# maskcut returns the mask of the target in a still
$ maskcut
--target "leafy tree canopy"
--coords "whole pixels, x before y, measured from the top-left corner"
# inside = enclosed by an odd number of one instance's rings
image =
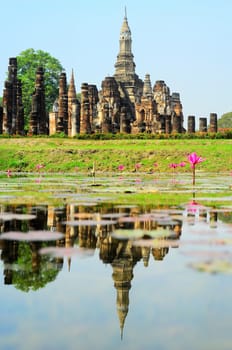
[[[36,51],[31,48],[22,52],[17,56],[18,72],[18,77],[22,82],[22,87],[23,101],[25,117],[27,122],[30,114],[32,98],[31,97],[34,91],[35,87],[35,80],[37,68],[41,65],[43,67],[45,72],[44,76],[45,92],[46,109],[48,113],[52,108],[54,102],[58,95],[59,79],[60,74],[64,69],[59,61],[48,53],[41,50]]]
[[[18,253],[18,258],[16,263],[18,267],[13,273],[12,284],[18,289],[25,292],[28,292],[32,290],[35,291],[46,286],[46,284],[55,280],[60,270],[60,266],[56,264],[55,259],[45,255],[39,258],[37,261],[38,264],[37,269],[33,268],[32,260],[32,256],[34,253],[34,261],[35,259],[35,255],[40,256],[36,248],[36,244],[34,244],[34,250],[33,248],[33,244],[28,244],[28,242],[19,242]]]
[[[232,112],[228,112],[228,113],[223,114],[219,120],[218,118],[218,127],[221,128],[232,128]]]

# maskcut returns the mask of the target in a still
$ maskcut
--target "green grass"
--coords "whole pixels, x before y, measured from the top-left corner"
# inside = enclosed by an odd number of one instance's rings
[[[133,171],[135,163],[142,163],[141,171],[150,171],[155,169],[153,165],[156,161],[159,166],[159,170],[163,172],[171,171],[168,165],[175,162],[186,161],[188,153],[195,152],[206,160],[197,166],[204,171],[217,172],[226,172],[232,170],[232,140],[220,139],[213,139],[147,140],[83,140],[63,138],[33,138],[0,138],[0,171],[5,171],[10,168],[13,171],[33,171],[38,163],[44,164],[47,172],[75,172],[77,166],[80,171],[86,172],[95,163],[97,171],[109,171],[116,172],[119,164],[123,164],[126,171]],[[182,171],[190,171],[186,168]]]
[[[90,184],[86,189],[89,194],[94,195],[94,189],[100,194],[103,189],[104,196],[112,197],[112,193],[104,192],[105,186],[114,189],[113,178],[119,176],[118,165],[122,164],[126,167],[123,172],[127,177],[131,176],[136,163],[140,163],[141,167],[137,175],[133,173],[134,179],[138,176],[144,178],[149,176],[158,178],[160,173],[167,173],[172,179],[172,170],[169,166],[170,163],[178,163],[186,160],[186,167],[178,168],[177,173],[191,177],[191,168],[187,161],[187,154],[195,152],[206,160],[197,165],[197,183],[200,183],[200,175],[206,176],[208,172],[219,175],[225,173],[230,183],[226,184],[228,190],[223,189],[214,193],[210,190],[208,195],[202,192],[202,197],[209,197],[213,200],[203,201],[208,204],[219,206],[223,204],[223,200],[214,201],[214,197],[231,196],[231,188],[230,175],[232,171],[232,139],[205,139],[153,140],[83,140],[66,138],[30,137],[26,138],[0,138],[0,178],[1,188],[0,195],[7,195],[7,186],[14,184],[20,188],[20,192],[9,192],[16,197],[9,201],[18,202],[27,200],[41,203],[50,201],[52,187],[62,182],[69,175],[70,190],[75,192],[82,191],[78,187],[78,177],[86,178],[90,168],[95,164],[96,172],[96,181],[103,176],[112,176],[108,184],[92,189]],[[117,186],[112,201],[116,203],[128,203],[144,205],[179,205],[187,202],[192,199],[192,194],[179,191],[177,184],[176,192],[163,192],[155,189],[154,184],[154,190],[146,188],[142,191],[135,190],[132,194],[122,188],[119,192]],[[44,164],[43,172],[45,172],[44,180],[39,184],[35,184],[35,180],[30,179],[29,172],[34,172],[34,178],[38,177],[36,170],[36,164]],[[7,168],[16,173],[9,180],[6,176]],[[24,177],[28,175],[28,184],[21,183],[22,172]],[[46,182],[50,175],[53,179],[51,184]],[[53,203],[60,200],[52,198]],[[158,167],[154,167],[154,163],[158,163]],[[201,193],[196,193],[199,198]]]

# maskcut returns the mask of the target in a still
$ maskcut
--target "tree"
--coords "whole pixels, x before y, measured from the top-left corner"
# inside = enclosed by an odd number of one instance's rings
[[[228,112],[228,113],[223,114],[219,120],[218,121],[218,127],[221,128],[232,128],[232,112]]]
[[[32,97],[35,87],[35,80],[37,68],[41,65],[43,67],[45,72],[44,76],[45,88],[45,94],[46,108],[47,112],[51,111],[53,103],[57,97],[58,93],[59,83],[59,77],[61,73],[64,69],[59,61],[48,53],[41,50],[36,51],[31,48],[22,52],[17,56],[18,72],[18,78],[21,79],[22,85],[22,90],[24,110],[26,125],[28,121],[31,110]]]
[[[12,273],[12,282],[15,287],[21,291],[28,292],[32,290],[35,291],[46,286],[46,284],[55,280],[59,272],[63,265],[57,264],[56,259],[45,255],[40,256],[39,252],[40,246],[38,246],[38,242],[30,243],[21,241],[23,242],[19,242],[18,251],[18,257],[16,262],[15,262],[19,269],[15,269]],[[32,255],[34,256],[34,260],[36,260],[37,264],[36,269],[35,267],[32,262]],[[48,245],[44,243],[44,247]]]

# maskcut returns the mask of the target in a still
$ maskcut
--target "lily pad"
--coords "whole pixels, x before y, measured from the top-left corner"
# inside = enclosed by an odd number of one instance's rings
[[[128,223],[143,222],[147,221],[149,220],[145,217],[141,216],[125,216],[127,217],[123,217],[119,218],[118,222],[121,223]]]
[[[168,219],[159,219],[161,220],[157,220],[157,224],[161,226],[173,226],[178,224],[180,223],[176,220]]]
[[[155,209],[151,210],[151,213],[157,215],[182,215],[184,210],[183,209],[179,209],[172,208],[168,209],[160,210]]]
[[[50,255],[53,257],[70,257],[77,256],[81,258],[89,257],[94,255],[94,249],[88,249],[76,247],[47,247],[40,249],[40,251],[39,251],[41,255]]]
[[[74,227],[77,226],[88,226],[107,225],[111,225],[116,223],[116,221],[110,220],[71,220],[69,221],[63,221],[62,224]]]
[[[36,218],[36,215],[30,214],[15,214],[14,219],[19,220],[32,220]]]
[[[63,234],[59,232],[42,230],[43,231],[30,231],[26,233],[24,233],[16,231],[11,231],[4,233],[3,232],[0,236],[0,240],[8,240],[27,241],[50,241],[62,239],[64,236]]]
[[[107,214],[102,214],[101,217],[105,219],[106,218],[110,218],[115,219],[123,217],[127,215],[126,213],[105,213]]]
[[[142,238],[146,233],[147,232],[141,229],[116,229],[118,230],[114,230],[111,234],[112,237],[119,239],[126,239],[133,240],[138,238]]]
[[[94,207],[98,205],[98,203],[96,202],[90,202],[86,201],[88,202],[79,202],[78,204],[79,206],[88,207]]]
[[[209,260],[211,261],[193,263],[189,265],[192,268],[198,271],[202,272],[206,272],[212,274],[217,274],[221,273],[226,274],[232,274],[232,263],[231,261],[217,260]]]
[[[160,227],[155,230],[146,231],[146,235],[150,237],[151,238],[168,238],[175,239],[179,237],[174,231],[169,229],[165,229],[161,227]]]
[[[122,209],[130,209],[137,208],[137,205],[130,204],[132,205],[128,204],[124,204],[126,205],[116,205],[115,208]]]
[[[5,221],[10,221],[14,219],[15,215],[16,214],[12,213],[4,212],[6,213],[1,213],[0,216],[0,220]]]
[[[142,239],[133,241],[133,245],[136,246],[142,247],[159,248],[171,247],[175,248],[180,246],[181,241],[177,239],[167,239],[157,238],[155,239]]]
[[[36,215],[28,214],[21,214],[6,212],[2,213],[0,213],[0,220],[4,221],[19,220],[31,220],[36,218]]]

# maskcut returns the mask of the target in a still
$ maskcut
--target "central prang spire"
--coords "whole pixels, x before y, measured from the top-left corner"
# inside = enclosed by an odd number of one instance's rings
[[[131,32],[128,23],[126,11],[126,7],[125,9],[125,14],[124,18],[120,32],[119,49],[119,53],[117,56],[117,60],[115,64],[115,79],[119,81],[127,81],[131,79],[134,79],[135,71],[135,64],[133,60],[134,57],[132,53],[132,43]]]

